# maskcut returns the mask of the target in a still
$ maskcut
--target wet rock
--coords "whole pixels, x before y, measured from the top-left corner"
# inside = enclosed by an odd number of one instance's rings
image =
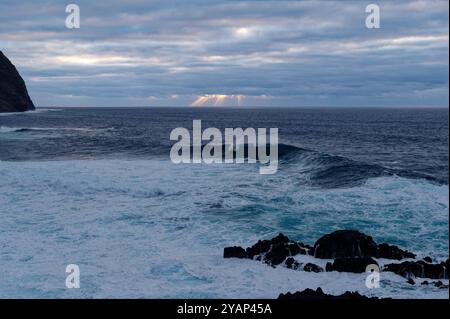
[[[295,258],[290,257],[286,259],[285,264],[287,268],[296,270],[300,268],[301,266],[301,264],[294,259]]]
[[[249,258],[253,259],[255,256],[260,255],[266,253],[270,250],[272,245],[286,245],[290,242],[289,238],[284,235],[280,233],[279,235],[275,237],[270,240],[261,240],[259,241],[254,245],[246,249]]]
[[[448,289],[449,287],[448,283],[447,285],[443,283],[443,282],[439,280],[439,281],[432,282],[433,285],[438,288],[444,289]]]
[[[384,243],[377,245],[377,255],[372,257],[391,259],[394,259],[399,260],[407,258],[414,258],[417,256],[416,255],[406,250],[403,250],[398,247],[394,245],[391,245]]]
[[[354,257],[377,256],[377,246],[371,237],[364,234],[358,231],[352,230],[339,230],[326,235],[316,241],[313,248],[313,255],[317,258],[330,259],[344,257]]]
[[[411,278],[410,277],[407,281],[407,283],[411,285],[415,285],[415,281]]]
[[[425,281],[422,282],[421,285],[432,285],[438,288],[447,289],[449,288],[449,285],[445,285],[442,281],[438,280],[440,281],[435,281],[429,282],[425,280]]]
[[[308,252],[311,248],[311,247],[302,243],[297,243],[293,242],[289,243],[288,244],[288,248],[292,257],[298,254],[304,255],[308,254]]]
[[[323,268],[315,264],[311,263],[308,263],[304,266],[303,270],[307,272],[313,272],[317,273],[325,271],[324,270]]]
[[[290,256],[290,251],[286,244],[273,244],[270,249],[266,254],[263,260],[267,263],[274,266],[277,265],[281,264],[286,258]]]
[[[260,240],[254,245],[245,249],[241,247],[226,247],[224,250],[224,257],[227,258],[233,257],[240,258],[248,258],[263,261],[268,264],[274,266],[282,264],[288,257],[300,254],[306,255],[311,247],[302,243],[299,243],[292,241],[284,235],[280,233],[279,235],[269,240]]]
[[[307,289],[293,293],[279,294],[278,299],[292,300],[296,300],[303,299],[301,300],[324,299],[379,299],[375,297],[370,298],[366,296],[362,295],[357,292],[351,292],[347,291],[343,294],[336,296],[324,293],[320,287],[315,290],[311,289]]]
[[[395,273],[406,278],[415,278],[413,277],[436,279],[448,279],[448,268],[446,267],[446,263],[443,262],[439,264],[428,263],[422,260],[418,261],[406,261],[399,264],[389,264],[384,266],[383,271],[390,271]]]
[[[358,231],[352,230],[339,230],[321,237],[315,244],[311,254],[318,258],[330,259],[344,257],[370,257],[392,259],[400,260],[406,258],[416,258],[415,254],[405,250],[403,250],[396,246],[384,243],[377,245],[371,236],[366,235]]]
[[[432,258],[428,256],[422,259],[424,260],[424,261],[428,263],[432,263]]]
[[[248,258],[246,251],[242,247],[236,246],[232,246],[234,247],[228,247],[224,248],[224,258]]]
[[[369,257],[356,257],[352,258],[336,258],[333,263],[327,263],[326,267],[326,271],[350,272],[355,273],[362,273],[366,271],[367,266],[372,264],[378,266],[378,263],[373,258]]]

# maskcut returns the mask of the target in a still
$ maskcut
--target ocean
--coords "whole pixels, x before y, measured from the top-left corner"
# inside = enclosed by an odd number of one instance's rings
[[[279,267],[273,268],[257,261],[223,258],[223,247],[236,245],[249,246],[261,239],[269,239],[281,232],[290,238],[312,245],[320,236],[339,229],[355,229],[370,235],[378,242],[387,242],[439,261],[447,259],[449,247],[448,128],[448,109],[324,108],[53,108],[18,114],[0,115],[0,297],[74,298],[276,298],[280,293],[320,287],[327,293],[338,294],[347,290],[358,291],[369,296],[401,298],[448,298],[448,290],[429,286],[405,284],[405,279],[392,273],[381,272],[381,288],[369,290],[365,285],[365,274],[339,273],[308,273]],[[203,127],[279,128],[279,171],[272,175],[260,175],[258,164],[173,164],[168,157],[173,142],[168,138],[175,127],[191,128],[194,119],[202,120]],[[67,289],[65,285],[67,264],[79,264],[81,289]]]

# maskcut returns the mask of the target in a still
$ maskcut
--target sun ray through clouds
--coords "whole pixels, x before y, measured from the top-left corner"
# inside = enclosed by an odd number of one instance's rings
[[[233,105],[233,106],[237,105],[238,106],[242,105],[242,100],[243,102],[244,96],[242,95],[234,95],[214,94],[207,94],[203,95],[197,96],[196,100],[190,105],[195,107],[202,106],[223,106],[227,105],[228,106]]]

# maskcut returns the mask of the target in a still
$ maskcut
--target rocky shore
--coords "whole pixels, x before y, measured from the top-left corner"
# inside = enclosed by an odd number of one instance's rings
[[[368,266],[378,268],[380,272],[392,272],[405,278],[405,284],[414,285],[418,279],[448,279],[449,259],[445,261],[434,263],[431,257],[426,257],[421,260],[417,260],[417,255],[398,246],[385,243],[377,244],[372,237],[355,230],[339,230],[320,237],[312,246],[300,242],[296,242],[281,234],[269,240],[260,240],[252,246],[245,248],[238,246],[225,247],[223,257],[228,258],[241,258],[261,261],[272,267],[284,267],[294,270],[318,273],[334,271],[352,273],[363,273],[369,270]],[[308,289],[294,293],[280,294],[280,299],[312,299],[322,298],[353,299],[368,298],[356,292],[347,292],[339,296],[326,295],[320,288],[315,290]],[[327,259],[325,268],[312,262],[302,263],[295,258],[300,255],[307,255],[320,260]],[[439,281],[431,282],[424,280],[421,284],[425,286],[430,285],[448,290],[448,286]],[[378,259],[394,261],[381,267]]]

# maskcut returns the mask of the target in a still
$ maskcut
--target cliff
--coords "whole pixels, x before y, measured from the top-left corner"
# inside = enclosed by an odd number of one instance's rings
[[[24,81],[14,66],[4,54],[0,50],[0,112],[22,112],[35,109],[34,105],[29,96]]]

